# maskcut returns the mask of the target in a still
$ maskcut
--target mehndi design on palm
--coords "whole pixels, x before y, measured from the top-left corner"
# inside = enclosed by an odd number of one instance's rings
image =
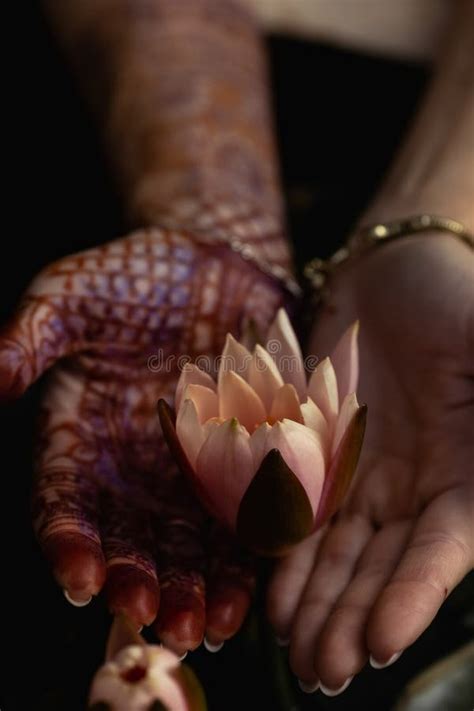
[[[218,354],[227,331],[237,332],[245,318],[257,315],[264,326],[282,300],[281,291],[255,268],[227,249],[201,245],[188,234],[155,227],[55,263],[33,281],[13,322],[2,332],[1,369],[4,395],[17,395],[59,358],[64,358],[49,375],[40,415],[38,445],[35,459],[34,522],[37,534],[61,584],[78,603],[97,593],[104,583],[111,609],[126,611],[139,624],[151,624],[159,608],[158,633],[180,652],[199,643],[205,628],[204,576],[206,567],[204,533],[207,522],[172,463],[160,437],[155,405],[159,397],[171,398],[179,372],[179,355]],[[215,576],[214,589],[229,602],[233,588],[237,588],[237,607],[226,624],[239,625],[252,585],[252,571],[243,555],[240,562],[222,561],[221,577]]]

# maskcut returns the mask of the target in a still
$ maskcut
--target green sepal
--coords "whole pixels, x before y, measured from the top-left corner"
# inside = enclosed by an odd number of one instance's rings
[[[176,414],[172,407],[163,399],[159,399],[157,406],[157,410],[165,441],[172,457],[180,470],[187,478],[192,487],[195,494],[211,515],[216,516],[216,513],[207,493],[201,483],[189,461],[185,452],[179,440],[176,430]]]
[[[367,414],[367,405],[361,405],[354,415],[333,458],[325,481],[321,498],[316,517],[315,528],[319,528],[337,512],[346,496],[358,463],[365,433]]]
[[[194,479],[194,472],[182,447],[176,432],[176,415],[174,410],[164,399],[160,398],[157,405],[158,414],[164,437],[173,458],[179,468],[185,475],[189,475]]]
[[[312,508],[307,493],[298,478],[286,463],[278,449],[272,449],[265,456],[255,476],[246,491],[241,502],[237,518],[237,534],[241,542],[257,554],[271,557],[283,555],[296,544],[309,535],[313,527],[314,518]]]

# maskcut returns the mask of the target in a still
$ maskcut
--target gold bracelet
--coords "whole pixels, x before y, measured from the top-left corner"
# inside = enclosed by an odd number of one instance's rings
[[[327,260],[316,258],[312,259],[305,265],[303,274],[313,293],[313,299],[316,303],[323,300],[326,290],[326,284],[329,277],[341,264],[360,257],[373,248],[394,240],[398,238],[428,231],[447,232],[458,237],[473,250],[474,248],[474,237],[461,222],[449,218],[428,214],[422,214],[398,220],[363,227],[350,237],[346,245],[339,249]]]

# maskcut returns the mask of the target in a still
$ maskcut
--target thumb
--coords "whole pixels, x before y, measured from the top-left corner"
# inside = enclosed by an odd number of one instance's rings
[[[48,294],[48,277],[40,275],[32,284],[23,298],[13,317],[0,331],[0,401],[7,401],[20,396],[39,376],[59,359],[70,352],[80,334],[76,332],[79,324],[65,316],[67,311],[63,294]]]

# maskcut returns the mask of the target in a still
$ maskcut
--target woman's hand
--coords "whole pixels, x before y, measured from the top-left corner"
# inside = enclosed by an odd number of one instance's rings
[[[218,644],[237,631],[246,613],[254,584],[252,565],[223,534],[217,536],[218,546],[209,541],[206,518],[176,470],[159,431],[156,404],[159,396],[172,400],[179,369],[178,356],[218,355],[227,331],[237,332],[250,314],[265,327],[282,300],[277,286],[228,248],[199,244],[189,232],[150,228],[92,250],[66,258],[45,269],[32,283],[15,317],[0,335],[0,389],[3,399],[19,396],[33,381],[52,365],[41,409],[34,490],[34,526],[57,579],[72,600],[81,604],[104,589],[112,611],[125,611],[138,625],[154,623],[159,638],[180,654],[199,645],[205,633],[211,644]]]
[[[357,475],[345,508],[326,528],[304,543],[277,568],[269,593],[269,613],[278,637],[290,639],[290,662],[295,675],[312,688],[319,682],[328,690],[340,690],[364,666],[370,654],[376,666],[390,663],[426,629],[447,596],[474,565],[474,452],[473,439],[474,405],[474,254],[454,236],[428,235],[405,238],[383,247],[341,271],[331,283],[329,301],[313,331],[309,350],[324,357],[343,328],[356,318],[360,318],[361,377],[359,399],[369,405],[368,428]]]

